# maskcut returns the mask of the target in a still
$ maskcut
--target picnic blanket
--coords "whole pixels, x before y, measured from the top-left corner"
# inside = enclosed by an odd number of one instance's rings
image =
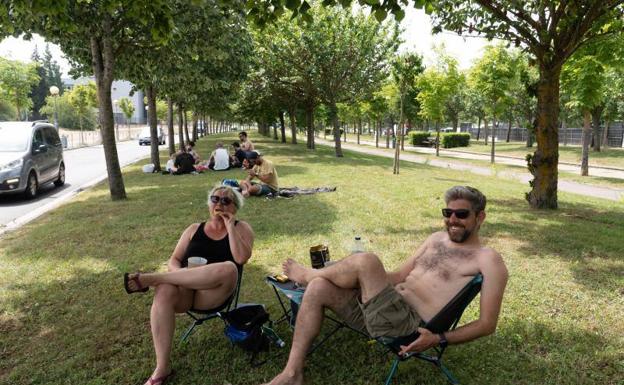
[[[275,198],[279,197],[286,198],[291,198],[297,195],[308,195],[325,192],[332,192],[336,191],[336,187],[326,187],[304,188],[300,188],[296,186],[292,187],[279,188],[278,194],[269,194],[268,198]]]

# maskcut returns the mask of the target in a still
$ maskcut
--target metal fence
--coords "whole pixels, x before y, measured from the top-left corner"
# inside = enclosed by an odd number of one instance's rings
[[[610,124],[607,135],[607,145],[611,147],[624,147],[624,125],[622,121]],[[582,145],[582,128],[575,128],[559,128],[559,144]],[[526,142],[528,131],[524,128],[512,127],[509,136],[510,141],[515,141]],[[494,130],[494,135],[498,141],[506,141],[508,133],[508,128],[500,126],[492,131],[492,127],[488,127],[487,134],[490,139]],[[477,139],[478,128],[467,124],[461,124],[461,132],[466,132],[470,133],[473,139]],[[479,138],[483,140],[485,133],[483,126],[479,133]],[[602,139],[604,127],[600,127],[600,135]]]

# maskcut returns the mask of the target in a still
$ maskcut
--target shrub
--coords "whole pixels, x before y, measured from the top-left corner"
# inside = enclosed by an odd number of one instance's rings
[[[425,145],[425,141],[429,139],[430,133],[425,131],[410,131],[408,134],[408,139],[409,143],[415,146],[421,146]]]
[[[471,137],[469,133],[445,133],[441,135],[441,145],[443,148],[464,147],[469,146],[469,142]]]

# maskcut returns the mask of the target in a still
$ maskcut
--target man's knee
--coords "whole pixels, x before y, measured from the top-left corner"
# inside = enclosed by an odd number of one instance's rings
[[[333,297],[333,295],[338,288],[328,280],[322,277],[318,277],[311,280],[306,287],[305,294],[305,299],[308,301],[313,301],[316,303],[320,303],[324,305],[328,305]]]
[[[359,253],[353,254],[353,258],[357,261],[357,263],[361,268],[369,270],[370,269],[379,268],[379,267],[383,268],[383,265],[380,259],[376,254],[363,252],[364,253]]]

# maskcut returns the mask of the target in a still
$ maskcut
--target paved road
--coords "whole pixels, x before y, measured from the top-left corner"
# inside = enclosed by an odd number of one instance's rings
[[[56,206],[73,195],[84,187],[106,178],[106,168],[103,149],[102,145],[64,151],[64,157],[66,165],[66,184],[60,188],[56,188],[52,183],[42,187],[37,198],[31,201],[23,199],[21,195],[0,195],[0,233],[7,229],[15,227],[44,212]],[[120,164],[124,166],[143,158],[150,157],[150,146],[139,146],[137,141],[119,142],[117,147]],[[161,146],[162,150],[167,146]]]

